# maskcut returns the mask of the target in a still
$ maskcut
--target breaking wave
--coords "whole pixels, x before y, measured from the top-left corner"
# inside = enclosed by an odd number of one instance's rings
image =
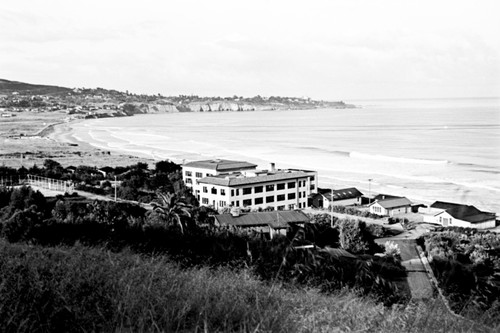
[[[356,152],[352,152],[348,155],[352,158],[363,159],[382,161],[386,162],[390,162],[410,164],[415,164],[438,165],[445,165],[451,163],[447,160],[435,160],[421,159],[401,157],[396,157],[388,156],[377,154],[369,154]]]

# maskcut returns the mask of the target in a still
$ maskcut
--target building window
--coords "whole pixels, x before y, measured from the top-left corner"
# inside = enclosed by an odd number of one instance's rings
[[[202,198],[202,204],[208,204],[209,202],[208,198]]]
[[[234,196],[234,189],[231,189],[231,196]]]
[[[201,172],[196,172],[195,176],[198,178],[202,178],[203,177]]]
[[[192,176],[192,172],[191,171],[187,171],[186,170],[185,175],[191,177]]]
[[[289,210],[291,210],[295,209],[295,205],[294,204],[290,204],[288,207]]]
[[[281,184],[277,184],[277,190],[281,190],[285,189],[285,183],[279,183]]]
[[[254,188],[254,193],[262,193],[263,191],[263,186],[258,186]]]
[[[303,197],[302,196],[302,192],[299,192],[299,198]],[[299,208],[300,208],[300,207],[299,206]]]
[[[296,186],[295,182],[289,182],[288,185],[288,189],[295,188],[295,184]]]
[[[225,196],[225,189],[221,189],[220,192],[221,195]]]
[[[251,194],[252,192],[252,188],[250,187],[246,188],[243,188],[243,195]]]
[[[206,186],[204,186],[203,189],[203,193],[208,193],[208,190]]]
[[[278,210],[284,210],[285,208],[285,207],[283,204],[282,206],[278,206],[277,209]]]
[[[267,196],[266,199],[266,203],[270,203],[274,202],[274,196]]]
[[[252,204],[252,200],[250,199],[246,199],[244,200],[243,201],[243,206],[251,206]]]
[[[206,177],[212,177],[213,175],[208,173],[207,172]]]
[[[258,204],[262,204],[263,202],[263,198],[261,197],[259,198],[255,198],[255,204],[257,205]]]
[[[269,185],[266,185],[266,192],[270,192],[274,191],[275,185],[273,184]]]
[[[192,184],[192,179],[190,178],[186,178],[186,183],[188,184]]]
[[[315,179],[315,177],[313,176],[312,177],[311,175],[310,180],[312,183]]]
[[[219,207],[225,207],[226,206],[226,202],[224,201],[219,201]]]
[[[277,201],[284,201],[285,199],[285,195],[283,194],[281,194],[277,196]]]
[[[311,185],[310,186],[310,190],[314,190],[315,189],[315,185],[313,184]]]
[[[212,195],[213,194],[217,194],[217,189],[213,187],[211,190]]]
[[[288,196],[288,200],[292,200],[296,198],[296,194],[294,193],[289,193]]]
[[[236,189],[236,196],[240,195],[239,194],[239,189]]]
[[[236,201],[236,207],[239,207],[240,203],[239,201]]]

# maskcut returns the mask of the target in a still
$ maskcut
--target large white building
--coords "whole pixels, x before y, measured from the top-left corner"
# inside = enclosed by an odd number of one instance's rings
[[[275,169],[272,163],[270,170],[256,170],[255,165],[246,162],[215,160],[213,162],[207,161],[191,162],[183,166],[183,175],[186,185],[190,184],[201,205],[210,206],[218,209],[230,206],[237,207],[246,207],[252,209],[271,207],[275,210],[299,209],[308,207],[308,196],[317,192],[317,172],[304,170],[291,169],[279,170]],[[220,163],[227,164],[223,167],[219,165],[216,169],[201,168]],[[196,172],[204,176],[198,179]],[[185,180],[191,179],[190,183]]]

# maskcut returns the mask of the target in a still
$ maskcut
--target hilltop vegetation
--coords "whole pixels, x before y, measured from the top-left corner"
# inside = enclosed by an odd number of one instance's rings
[[[99,88],[92,89],[86,88],[70,88],[42,85],[36,85],[13,81],[0,80],[0,106],[14,112],[27,110],[44,111],[66,110],[71,114],[95,117],[104,116],[128,116],[140,113],[177,112],[203,112],[226,111],[242,111],[296,109],[333,108],[349,108],[354,106],[340,102],[318,101],[305,97],[282,97],[278,96],[262,97],[258,95],[253,97],[234,96],[224,97],[219,96],[209,97],[202,97],[194,95],[164,96],[160,94],[153,95],[137,94]]]

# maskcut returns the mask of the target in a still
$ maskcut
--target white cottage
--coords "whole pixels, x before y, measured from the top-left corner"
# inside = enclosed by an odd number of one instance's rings
[[[439,224],[446,227],[451,226],[472,228],[481,229],[493,228],[496,224],[496,214],[494,213],[481,211],[475,207],[470,205],[464,205],[460,204],[437,201],[427,208],[419,209],[419,213],[424,214],[424,221],[426,222]]]
[[[411,213],[411,206],[412,202],[405,197],[390,197],[389,199],[385,199],[377,200],[371,204],[369,206],[370,213],[382,216],[394,216],[400,214]]]

